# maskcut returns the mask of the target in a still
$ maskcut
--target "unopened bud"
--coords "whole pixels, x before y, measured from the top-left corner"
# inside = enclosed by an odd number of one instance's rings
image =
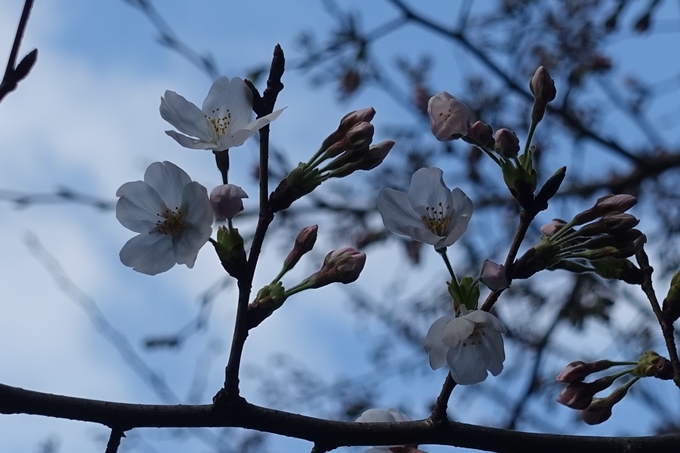
[[[636,197],[628,194],[609,194],[598,199],[595,205],[600,215],[604,216],[605,214],[614,213],[623,213],[635,205],[637,201]]]
[[[573,409],[586,409],[592,402],[595,394],[609,387],[614,382],[616,378],[612,376],[606,376],[591,383],[577,382],[570,383],[565,387],[556,400],[557,402]]]
[[[246,257],[243,240],[237,229],[230,229],[224,226],[220,226],[217,232],[217,241],[211,241],[213,244],[223,267],[231,276],[237,279],[241,278],[246,268]]]
[[[557,381],[563,383],[571,383],[580,382],[588,376],[593,373],[599,372],[610,368],[616,364],[613,362],[606,360],[600,360],[595,362],[591,362],[575,361],[568,364],[565,368],[556,378]]]
[[[669,290],[666,297],[663,302],[662,311],[667,321],[672,324],[680,317],[680,271],[677,271],[672,278]]]
[[[242,199],[247,198],[249,197],[241,187],[231,184],[224,184],[214,188],[210,195],[210,200],[216,218],[220,220],[231,219],[237,214],[244,210]]]
[[[624,384],[613,392],[608,397],[600,399],[594,399],[592,403],[585,409],[579,411],[579,415],[584,422],[590,425],[594,425],[602,423],[610,418],[612,414],[612,410],[613,406],[624,398],[627,393],[630,386],[629,384]]]
[[[491,291],[499,291],[508,288],[509,284],[506,277],[504,266],[489,260],[485,260],[482,267],[480,281],[486,285]]]
[[[556,95],[556,90],[554,82],[546,68],[542,66],[540,66],[535,72],[529,84],[530,89],[535,99],[540,102],[546,104],[555,99]]]
[[[335,282],[339,282],[345,284],[355,281],[359,276],[365,264],[366,255],[351,247],[348,247],[330,252],[325,258],[321,269],[306,280],[309,284],[308,288],[319,288]]]
[[[367,171],[375,168],[383,162],[395,144],[395,142],[391,140],[386,140],[370,147],[358,164],[356,169]]]
[[[566,222],[560,219],[553,219],[550,223],[542,225],[540,228],[541,233],[546,236],[552,236],[560,230],[566,225]]]
[[[373,107],[369,107],[351,112],[346,115],[341,119],[339,128],[346,131],[355,125],[362,122],[370,122],[374,117],[376,113],[375,109]]]
[[[294,246],[284,261],[283,267],[286,272],[294,267],[298,262],[302,256],[312,250],[317,238],[318,225],[312,225],[301,230],[296,237]]]
[[[347,145],[350,150],[357,150],[367,148],[372,141],[374,133],[374,127],[371,123],[365,122],[360,122],[351,128],[348,132],[346,137]]]
[[[607,231],[611,234],[622,232],[629,230],[635,227],[639,222],[637,218],[632,215],[624,213],[611,213],[603,216],[602,221],[606,227]]]
[[[563,166],[556,171],[544,184],[536,196],[536,204],[539,209],[547,209],[548,201],[556,194],[566,175],[566,167]]]
[[[475,144],[485,149],[494,149],[495,143],[493,135],[493,130],[491,126],[480,121],[476,121],[468,130],[468,135],[472,140]]]
[[[340,122],[338,129],[328,136],[324,141],[322,145],[322,149],[327,149],[330,147],[334,147],[334,151],[338,153],[327,157],[332,157],[343,151],[337,151],[338,148],[344,148],[344,144],[337,142],[343,142],[348,131],[354,126],[362,122],[370,122],[376,114],[375,110],[371,107],[359,110],[353,111],[344,116]]]
[[[494,136],[495,142],[495,149],[499,154],[508,159],[516,157],[520,149],[519,140],[514,132],[506,128],[502,128],[497,130]]]
[[[468,134],[468,129],[471,113],[468,107],[461,101],[444,91],[430,98],[427,109],[429,114],[431,131],[439,141],[449,141],[459,138]]]
[[[607,257],[596,261],[592,261],[591,264],[599,276],[609,279],[618,279],[630,284],[641,284],[643,279],[643,272],[630,261],[626,259],[619,259],[612,257]]]

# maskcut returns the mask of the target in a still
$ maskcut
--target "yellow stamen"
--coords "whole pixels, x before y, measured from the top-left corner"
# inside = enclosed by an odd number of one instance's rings
[[[158,220],[155,227],[151,232],[157,232],[166,235],[177,235],[184,229],[185,223],[184,214],[180,212],[179,208],[176,206],[174,211],[167,209],[162,213],[156,214],[163,220]]]
[[[450,217],[449,212],[452,206],[446,206],[444,209],[443,203],[439,202],[438,207],[426,207],[427,215],[423,215],[422,219],[426,227],[435,234],[439,236],[446,236],[449,227]]]
[[[204,117],[209,121],[218,141],[229,130],[231,122],[231,113],[229,109],[226,110],[226,114],[220,115],[219,108],[212,111],[210,116],[204,114]]]

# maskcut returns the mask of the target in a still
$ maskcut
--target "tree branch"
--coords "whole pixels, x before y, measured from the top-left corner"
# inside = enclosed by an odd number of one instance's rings
[[[436,444],[510,453],[572,453],[576,451],[591,451],[601,453],[664,451],[674,451],[680,443],[680,434],[639,437],[601,437],[560,435],[529,433],[478,426],[444,420],[437,424],[427,420],[393,423],[362,423],[331,421],[264,408],[250,404],[241,399],[233,400],[225,407],[215,411],[215,405],[152,405],[120,403],[69,397],[32,391],[0,384],[0,414],[28,414],[91,422],[114,427],[121,431],[141,427],[238,427],[287,436],[312,442],[328,450],[342,446],[413,444]]]

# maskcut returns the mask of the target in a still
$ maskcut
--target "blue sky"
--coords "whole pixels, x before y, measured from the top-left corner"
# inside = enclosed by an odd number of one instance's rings
[[[183,400],[191,386],[195,364],[205,351],[218,351],[207,372],[207,389],[198,402],[207,403],[221,383],[233,321],[234,290],[220,294],[212,314],[210,331],[178,351],[149,354],[139,348],[143,337],[175,331],[196,313],[201,292],[224,276],[210,248],[202,250],[193,271],[181,266],[154,278],[133,272],[118,262],[118,250],[133,234],[119,225],[113,214],[77,205],[45,205],[19,209],[7,202],[0,205],[0,276],[0,382],[35,390],[116,401],[156,403],[162,401],[125,365],[118,353],[99,335],[80,307],[62,293],[26,245],[28,237],[37,237],[79,288],[94,299],[108,321],[122,332]],[[170,127],[158,115],[159,97],[169,88],[200,104],[213,81],[183,58],[156,44],[157,32],[141,14],[122,1],[59,0],[35,4],[21,52],[39,48],[38,63],[25,81],[0,104],[0,189],[47,193],[61,186],[113,200],[117,188],[125,182],[140,179],[149,162],[171,160],[208,188],[220,183],[211,152],[184,150],[162,132]],[[290,60],[294,60],[297,32],[310,29],[321,35],[334,24],[317,0],[290,2],[257,1],[223,2],[156,2],[157,9],[182,39],[196,51],[212,54],[222,75],[242,77],[249,68],[268,62],[274,45],[280,43]],[[327,289],[300,296],[251,334],[246,347],[246,364],[268,367],[270,354],[287,351],[327,377],[358,374],[368,366],[363,354],[368,334],[378,332],[370,322],[356,324],[337,292]],[[288,108],[272,126],[272,140],[288,151],[292,161],[306,159],[346,112],[371,105],[379,112],[375,120],[378,140],[386,139],[380,128],[404,120],[404,111],[383,94],[372,92],[339,106],[331,89],[313,89],[301,73],[289,72],[278,104]],[[0,421],[0,448],[5,452],[34,451],[49,438],[58,439],[60,451],[81,452],[102,450],[107,429],[92,425],[25,416],[1,416]],[[387,249],[372,252],[358,286],[369,290],[384,274],[407,273],[407,264],[394,259],[394,252]],[[247,208],[256,208],[256,192],[248,175],[256,157],[254,141],[232,152],[232,179],[252,194]],[[454,90],[471,58],[446,46],[447,63],[436,67],[437,89]],[[23,1],[5,0],[0,3],[0,60],[5,62]],[[254,287],[268,283],[276,272],[282,246],[270,239]],[[200,442],[175,445],[154,431],[144,434],[159,451],[199,451]],[[378,1],[362,7],[367,25],[381,23],[394,11]],[[405,51],[421,49],[423,32],[408,26],[395,37]],[[302,278],[317,265],[310,260],[292,275]],[[283,448],[310,449],[306,443],[286,441]],[[317,263],[330,241],[322,239],[317,247]],[[432,278],[426,269],[413,272],[411,279]],[[255,390],[246,381],[244,393],[256,402]],[[426,416],[417,398],[413,417]],[[628,52],[623,41],[616,52]],[[427,394],[437,394],[438,382]],[[676,68],[658,67],[660,73]],[[615,425],[601,432],[615,432]],[[442,9],[448,2],[435,2]]]

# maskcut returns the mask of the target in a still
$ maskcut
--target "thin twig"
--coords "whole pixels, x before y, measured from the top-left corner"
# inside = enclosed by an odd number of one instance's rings
[[[648,257],[644,249],[636,253],[636,259],[643,273],[644,277],[641,287],[650,302],[653,311],[661,328],[673,370],[673,380],[678,388],[680,388],[680,362],[678,355],[674,337],[674,328],[672,323],[668,323],[663,314],[653,287],[652,278],[653,268],[650,266]]]
[[[269,226],[274,218],[274,214],[269,208],[268,195],[269,126],[260,129],[260,208],[258,221],[248,257],[247,268],[242,278],[238,280],[239,294],[235,326],[228,363],[225,372],[224,393],[218,393],[215,402],[221,402],[220,396],[230,399],[239,397],[239,372],[243,348],[248,335],[248,304],[252,288],[252,282],[264,239]],[[252,83],[248,83],[254,96],[253,109],[259,118],[272,112],[278,94],[283,88],[281,81],[285,66],[285,60],[281,47],[276,45],[264,96],[260,97]]]
[[[21,43],[34,1],[32,0],[26,0],[22,12],[15,36],[3,78],[0,84],[0,101],[10,92],[15,89],[19,81],[25,77],[35,61],[37,54],[37,49],[32,51],[33,56],[24,58],[33,58],[33,63],[26,59],[27,68],[24,68],[23,73],[17,73],[16,61]]]
[[[105,453],[117,453],[119,447],[121,442],[122,437],[125,437],[125,431],[121,429],[117,428],[112,428],[111,432],[106,448]]]

